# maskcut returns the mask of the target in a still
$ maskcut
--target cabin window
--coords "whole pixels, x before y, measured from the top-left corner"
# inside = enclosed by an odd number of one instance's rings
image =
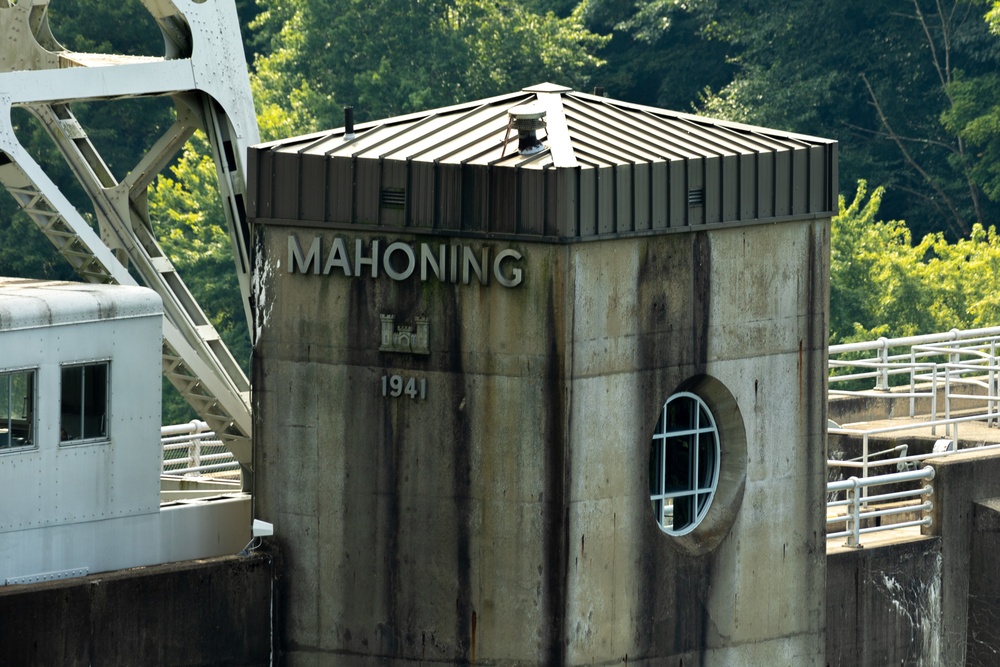
[[[32,446],[35,432],[35,369],[0,373],[0,451],[5,451]]]
[[[64,444],[91,440],[108,439],[109,393],[109,362],[63,366],[61,376],[61,439]]]
[[[652,438],[650,460],[650,497],[657,522],[662,530],[671,535],[683,535],[694,529],[706,515],[716,490],[720,465],[720,446],[719,435],[713,415],[701,398],[693,393],[681,392],[670,397],[664,404]]]

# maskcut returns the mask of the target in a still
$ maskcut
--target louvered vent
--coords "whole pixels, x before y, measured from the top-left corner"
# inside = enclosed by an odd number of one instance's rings
[[[688,207],[699,207],[704,205],[704,188],[699,188],[697,189],[690,189],[688,193]]]
[[[406,198],[405,189],[401,188],[386,188],[381,191],[381,207],[392,209],[404,209]]]

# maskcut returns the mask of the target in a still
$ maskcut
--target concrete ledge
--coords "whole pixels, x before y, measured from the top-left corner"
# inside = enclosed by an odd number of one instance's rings
[[[0,665],[58,665],[66,667],[97,667],[119,665],[169,665],[173,667],[246,667],[270,665],[272,645],[271,599],[274,564],[269,556],[231,556],[153,566],[47,583],[0,587]]]

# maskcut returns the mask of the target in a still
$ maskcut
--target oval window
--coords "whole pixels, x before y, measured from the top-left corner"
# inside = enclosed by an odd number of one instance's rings
[[[720,446],[718,430],[712,414],[703,400],[693,393],[681,392],[670,397],[664,404],[652,438],[649,469],[650,498],[657,522],[661,529],[670,535],[683,535],[694,529],[704,518],[711,504],[718,483],[720,462]]]

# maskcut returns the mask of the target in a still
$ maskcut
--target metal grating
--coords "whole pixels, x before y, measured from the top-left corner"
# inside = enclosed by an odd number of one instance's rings
[[[705,200],[705,193],[703,188],[698,188],[688,190],[688,207],[699,207],[704,206]]]

